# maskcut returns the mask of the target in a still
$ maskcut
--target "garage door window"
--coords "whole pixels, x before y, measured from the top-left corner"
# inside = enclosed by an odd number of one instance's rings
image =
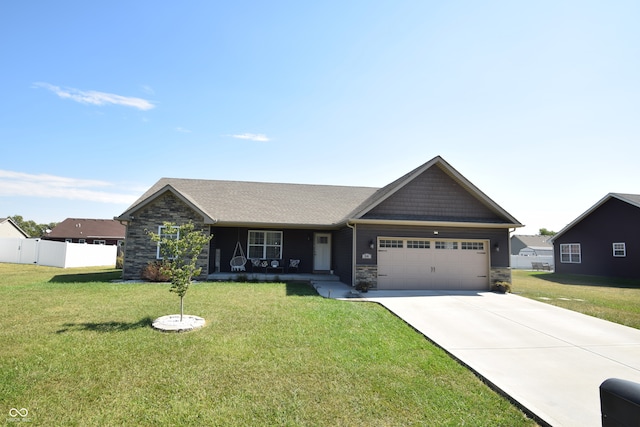
[[[461,242],[461,250],[473,250],[480,251],[484,250],[484,243],[482,242]]]
[[[457,250],[458,248],[458,242],[444,241],[436,241],[435,244],[435,249],[453,250]]]
[[[408,240],[407,243],[407,248],[416,249],[429,249],[430,247],[430,241],[414,240]]]
[[[403,248],[403,241],[401,240],[387,239],[381,239],[380,242],[380,247],[383,248]]]

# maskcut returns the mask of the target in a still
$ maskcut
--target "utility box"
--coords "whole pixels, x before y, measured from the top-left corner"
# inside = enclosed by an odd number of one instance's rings
[[[600,394],[602,421],[602,427],[640,427],[640,384],[625,380],[615,378],[611,378],[604,381],[600,386]]]

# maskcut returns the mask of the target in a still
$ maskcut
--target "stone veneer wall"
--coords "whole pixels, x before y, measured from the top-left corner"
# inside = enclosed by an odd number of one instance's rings
[[[157,245],[150,240],[149,232],[158,233],[158,227],[168,220],[179,226],[190,221],[194,223],[196,231],[201,229],[206,235],[210,235],[210,227],[204,224],[202,216],[198,214],[171,193],[166,194],[132,214],[133,220],[128,224],[125,245],[125,250],[123,270],[123,280],[135,280],[140,279],[143,268],[150,262],[156,261]],[[203,269],[198,279],[205,279],[208,273],[209,253],[209,245],[206,245],[199,257],[197,265]]]
[[[356,265],[356,275],[355,282],[356,286],[359,282],[368,282],[371,288],[377,288],[377,265]]]
[[[511,268],[507,267],[492,267],[490,273],[490,286],[493,286],[497,282],[502,281],[507,282],[510,284],[512,283],[512,279]]]

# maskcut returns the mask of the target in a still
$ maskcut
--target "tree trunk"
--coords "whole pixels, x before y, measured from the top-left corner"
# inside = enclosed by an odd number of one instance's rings
[[[180,322],[184,321],[183,320],[183,300],[184,296],[181,296],[180,299]]]

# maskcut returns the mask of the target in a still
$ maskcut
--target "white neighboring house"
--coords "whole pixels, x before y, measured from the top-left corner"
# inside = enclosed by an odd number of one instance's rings
[[[546,269],[554,269],[553,245],[549,242],[552,236],[534,235],[513,235],[511,238],[511,266],[515,269],[541,269],[539,264],[544,264]]]
[[[0,218],[0,238],[20,238],[22,239],[31,237],[19,227],[12,218]]]

